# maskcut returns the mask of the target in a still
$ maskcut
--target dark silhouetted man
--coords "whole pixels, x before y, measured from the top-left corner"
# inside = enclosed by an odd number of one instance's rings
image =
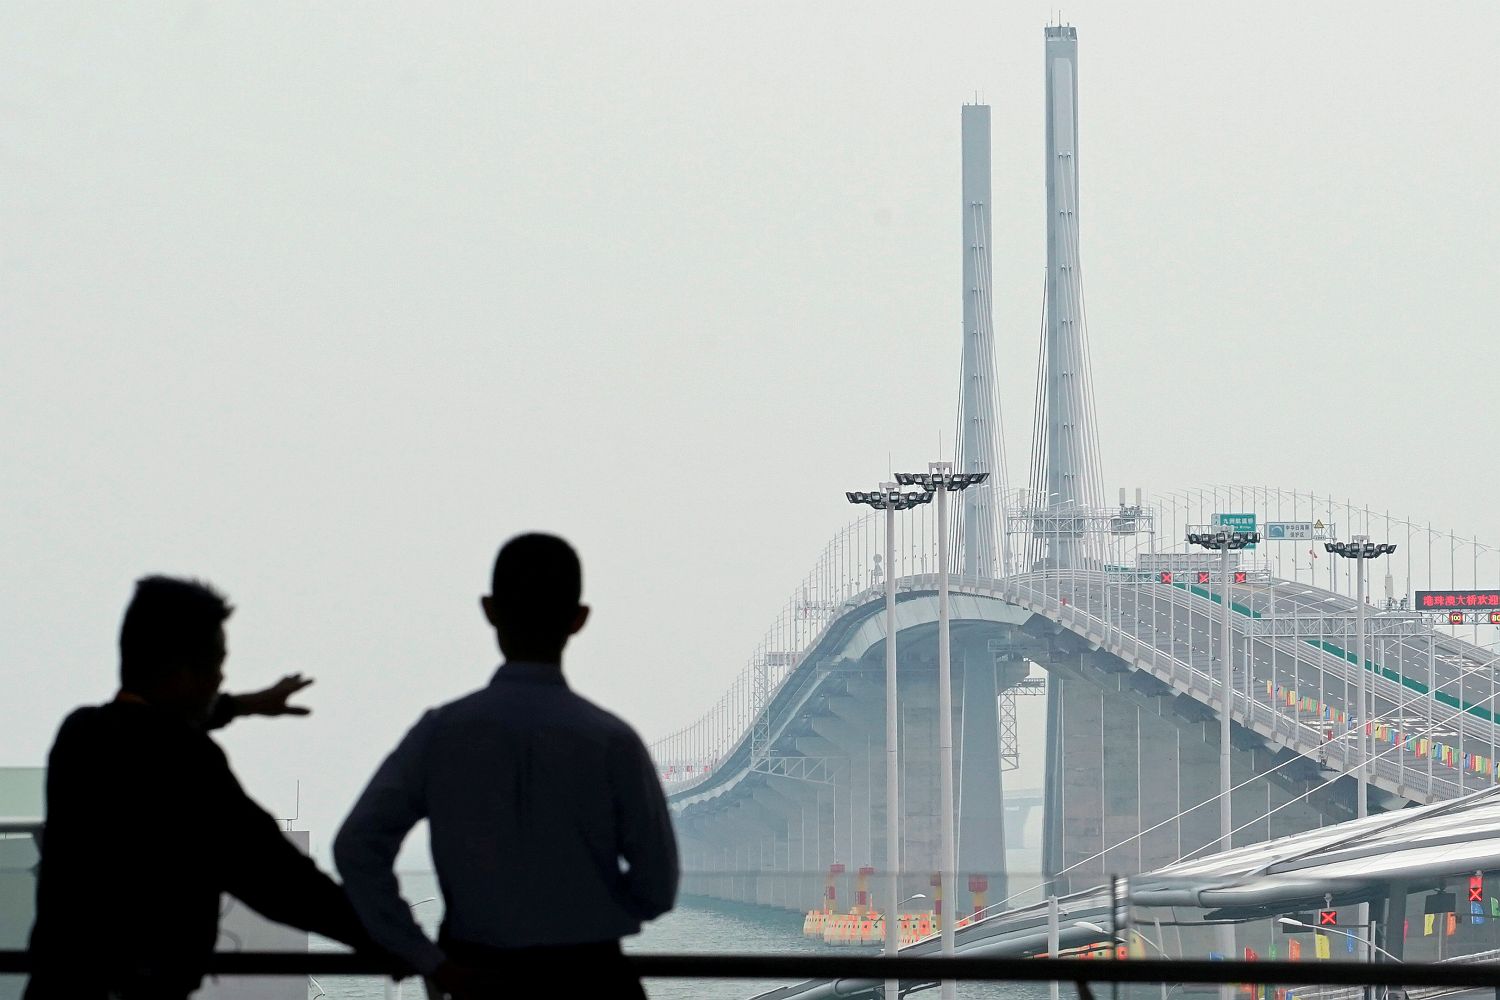
[[[673,906],[679,877],[677,851],[664,796],[646,748],[626,723],[570,691],[560,669],[564,645],[585,624],[589,609],[581,603],[581,568],[570,545],[554,536],[532,534],[515,537],[500,550],[494,565],[491,594],[480,601],[506,659],[486,688],[425,713],[376,773],[335,840],[335,859],[355,907],[375,942],[428,977],[438,992],[462,998],[499,996],[536,978],[553,982],[560,996],[641,997],[641,988],[621,953],[619,941]],[[423,934],[399,895],[393,865],[404,837],[423,818],[429,821],[433,859],[445,901],[444,927],[436,945]]]
[[[151,576],[138,582],[120,632],[121,689],[112,703],[77,709],[64,721],[48,759],[46,816],[37,889],[37,913],[31,939],[33,970],[26,1000],[180,1000],[199,987],[218,934],[220,894],[226,892],[270,918],[358,946],[369,941],[342,891],[283,835],[274,819],[246,796],[207,730],[240,715],[306,714],[308,709],[287,705],[287,698],[312,682],[293,674],[267,690],[242,696],[219,695],[227,651],[223,624],[233,610],[219,594],[201,583]]]

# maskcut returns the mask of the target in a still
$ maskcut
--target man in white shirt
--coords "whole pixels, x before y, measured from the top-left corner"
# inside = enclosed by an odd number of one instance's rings
[[[492,997],[533,977],[543,977],[576,994],[598,997],[643,997],[618,942],[673,906],[679,878],[678,858],[664,795],[644,745],[629,725],[570,691],[561,671],[562,648],[587,620],[589,608],[581,603],[581,569],[575,551],[559,537],[528,533],[503,546],[494,564],[491,594],[480,601],[506,660],[485,688],[427,712],[379,768],[336,837],[335,858],[352,903],[372,938],[456,998]],[[433,861],[446,904],[439,942],[426,938],[398,891],[393,865],[404,837],[423,818],[429,821]]]

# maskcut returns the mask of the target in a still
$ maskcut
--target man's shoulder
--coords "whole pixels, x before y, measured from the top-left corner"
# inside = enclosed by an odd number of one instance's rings
[[[575,693],[573,695],[582,712],[590,716],[599,729],[619,738],[638,742],[639,738],[631,725],[610,711],[582,696]]]
[[[49,771],[73,774],[78,767],[103,774],[150,764],[154,769],[170,761],[171,766],[158,773],[201,774],[228,772],[228,762],[221,748],[204,733],[143,706],[113,703],[76,708],[66,717],[57,732],[49,758]]]
[[[605,735],[613,739],[639,742],[639,738],[632,726],[618,716],[568,688],[551,689],[558,695],[544,715],[533,716],[538,723],[556,722],[558,712],[567,716],[570,723]],[[512,714],[517,706],[508,703],[506,689],[487,686],[428,710],[416,725],[440,729],[465,719],[499,713]],[[535,709],[535,705],[528,705],[527,709]]]

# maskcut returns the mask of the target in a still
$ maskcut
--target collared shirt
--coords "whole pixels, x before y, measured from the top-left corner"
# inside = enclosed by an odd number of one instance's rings
[[[662,787],[642,741],[626,723],[570,691],[556,665],[512,661],[500,667],[488,687],[426,713],[379,768],[340,831],[334,846],[336,863],[356,910],[375,941],[426,974],[443,960],[443,952],[423,934],[400,896],[392,865],[406,834],[422,818],[429,821],[433,861],[445,901],[444,933],[452,940],[495,948],[603,942],[638,932],[641,922],[663,914],[674,904],[679,874],[677,851]]]

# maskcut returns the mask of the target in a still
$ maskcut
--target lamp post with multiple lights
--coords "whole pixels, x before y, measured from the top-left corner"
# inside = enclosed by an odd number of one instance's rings
[[[1231,650],[1230,554],[1260,540],[1259,532],[1244,532],[1221,529],[1215,532],[1187,534],[1187,543],[1222,552],[1221,569],[1221,693],[1222,704],[1220,730],[1220,836],[1219,851],[1231,849],[1232,817],[1230,806],[1231,772],[1231,736],[1233,685],[1233,661]]]
[[[899,914],[900,874],[900,835],[896,635],[894,538],[895,512],[931,502],[931,492],[900,492],[895,483],[881,483],[877,492],[847,492],[846,497],[850,503],[866,505],[885,512],[885,570],[884,577],[886,632],[885,647],[886,693],[886,822],[888,897],[892,902],[885,917],[885,955],[895,957],[899,947]],[[898,1000],[899,980],[886,979],[885,990],[886,1000]]]
[[[928,473],[897,473],[896,480],[900,486],[918,486],[928,493],[936,495],[939,590],[938,670],[939,678],[939,747],[941,862],[939,873],[941,898],[947,901],[951,911],[954,906],[955,833],[953,760],[952,699],[950,667],[948,541],[947,528],[947,492],[958,492],[987,481],[988,472],[955,473],[950,462],[929,463]],[[941,953],[945,956],[955,955],[954,912],[943,915],[941,923]],[[956,985],[950,979],[941,983],[942,1000],[953,1000]]]
[[[1354,535],[1349,542],[1325,542],[1325,551],[1347,558],[1354,559],[1356,563],[1357,593],[1356,625],[1357,707],[1354,718],[1359,750],[1357,757],[1357,816],[1363,819],[1367,814],[1367,792],[1369,745],[1366,729],[1368,721],[1368,684],[1365,652],[1366,646],[1366,603],[1365,562],[1396,551],[1395,543],[1372,543],[1365,535]]]
[[[1230,554],[1260,540],[1259,532],[1242,532],[1221,528],[1214,532],[1186,534],[1188,543],[1221,552],[1221,650],[1220,788],[1219,797],[1220,831],[1219,851],[1230,851],[1233,828],[1231,806],[1231,747],[1232,707],[1234,691],[1231,643]],[[1232,958],[1235,945],[1233,925],[1220,926],[1220,945],[1226,959]],[[1227,1000],[1232,996],[1232,989],[1226,985],[1220,988],[1220,997]]]

